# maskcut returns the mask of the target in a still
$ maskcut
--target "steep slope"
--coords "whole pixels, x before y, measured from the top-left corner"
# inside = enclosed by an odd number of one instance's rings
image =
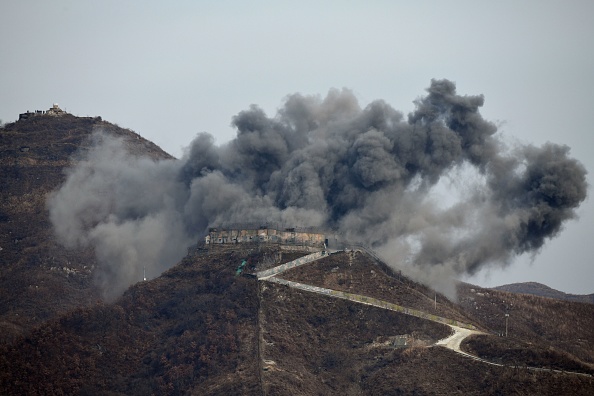
[[[262,338],[261,357],[268,367],[262,376],[265,394],[361,394],[364,390],[360,383],[363,377],[370,375],[370,370],[382,356],[398,353],[393,341],[403,337],[418,347],[427,346],[448,335],[450,331],[446,326],[417,318],[355,303],[312,294],[272,283],[263,283],[261,284],[262,312]]]
[[[78,309],[33,331],[30,335],[0,350],[0,388],[11,394],[185,394],[208,395],[244,394],[348,395],[409,394],[537,394],[590,394],[594,389],[593,377],[490,365],[472,360],[433,344],[450,333],[443,324],[354,302],[294,289],[250,276],[235,276],[236,267],[245,259],[251,272],[271,266],[270,258],[275,257],[278,263],[286,261],[278,247],[253,244],[196,250],[180,263],[157,279],[136,284],[114,304]],[[361,264],[362,268],[375,271],[378,266]],[[401,339],[407,339],[408,347],[398,346]],[[349,264],[348,255],[335,255],[347,260],[339,264]],[[368,256],[362,255],[359,260],[371,260]]]
[[[258,253],[245,250],[223,252],[207,256],[197,254],[189,257],[154,281],[138,283],[113,305],[99,304],[95,307],[78,309],[33,331],[30,336],[0,352],[0,389],[11,394],[106,394],[184,394],[196,388],[196,394],[259,394],[257,354],[257,282],[254,278],[234,277],[236,264],[246,258],[251,261],[259,259]]]
[[[520,294],[482,288],[461,282],[459,286],[459,300],[467,315],[475,321],[483,323],[493,334],[505,335],[506,318],[505,313],[509,314],[507,322],[508,338],[512,338],[521,345],[532,345],[540,351],[550,349],[557,353],[567,353],[594,367],[594,304],[566,301],[524,294]],[[503,340],[497,348],[501,350],[509,348],[517,348],[517,345],[507,344]],[[486,345],[484,349],[494,349],[495,345]],[[495,341],[490,340],[486,344],[491,344]],[[475,346],[477,350],[482,348]]]
[[[592,378],[547,372],[534,372],[518,367],[500,367],[489,365],[466,358],[445,349],[437,348],[412,349],[385,354],[377,359],[375,365],[368,368],[368,374],[362,378],[363,394],[372,395],[451,395],[456,394],[477,395],[589,395],[594,389],[594,382]]]
[[[570,301],[589,303],[594,304],[594,294],[582,295],[568,294],[549,287],[550,286],[535,282],[525,282],[521,283],[517,283],[499,286],[492,289],[514,293],[529,294],[538,296]]]
[[[101,130],[105,133],[124,138],[128,149],[135,155],[145,155],[155,159],[172,158],[156,146],[131,131],[123,129],[97,118],[79,117],[66,114],[60,116],[40,115],[6,125],[0,131],[0,342],[9,342],[17,335],[26,332],[34,326],[78,306],[83,306],[96,300],[98,296],[92,281],[95,258],[93,250],[68,251],[55,243],[45,204],[49,193],[65,180],[64,169],[73,164],[73,157],[80,150],[89,147],[93,131]]]
[[[333,254],[310,265],[296,268],[283,273],[281,277],[285,279],[346,292],[354,292],[425,312],[465,322],[471,322],[470,318],[459,307],[440,294],[421,284],[412,281],[398,272],[393,271],[367,254],[359,251],[352,251]]]

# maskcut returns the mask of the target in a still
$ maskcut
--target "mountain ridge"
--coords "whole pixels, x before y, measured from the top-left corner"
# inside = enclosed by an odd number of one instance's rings
[[[536,282],[520,282],[494,287],[491,289],[516,293],[529,294],[544,297],[570,301],[589,303],[594,304],[594,293],[581,295],[569,293],[554,289],[544,284]]]
[[[0,314],[1,342],[9,341],[19,334],[23,334],[39,324],[75,307],[92,303],[101,297],[93,282],[93,270],[97,264],[93,248],[69,250],[58,244],[55,240],[46,205],[47,197],[65,181],[65,171],[74,164],[82,151],[88,150],[92,142],[92,136],[97,131],[122,138],[132,155],[145,155],[149,157],[168,159],[172,157],[150,142],[131,131],[102,120],[98,117],[77,117],[67,113],[58,116],[41,114],[3,125],[0,131],[0,241],[0,300],[2,304]]]

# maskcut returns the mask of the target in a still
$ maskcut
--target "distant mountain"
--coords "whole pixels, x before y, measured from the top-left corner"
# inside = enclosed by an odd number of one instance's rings
[[[515,293],[529,294],[544,297],[570,301],[581,302],[594,304],[594,293],[586,295],[580,295],[570,294],[562,292],[540,283],[534,282],[526,282],[522,283],[517,283],[504,285],[492,288],[495,289]]]

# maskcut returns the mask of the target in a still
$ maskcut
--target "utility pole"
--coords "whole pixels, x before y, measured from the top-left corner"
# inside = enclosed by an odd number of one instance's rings
[[[505,314],[505,337],[509,336],[508,335],[508,322],[509,314],[507,311]]]

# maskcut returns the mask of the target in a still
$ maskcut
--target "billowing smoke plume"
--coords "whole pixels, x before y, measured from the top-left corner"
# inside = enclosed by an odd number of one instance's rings
[[[120,142],[102,135],[83,161],[69,171],[66,183],[49,199],[50,216],[60,240],[68,246],[95,246],[101,266],[99,276],[107,295],[116,295],[138,278],[143,266],[154,277],[186,255],[186,247],[203,235],[209,226],[232,223],[276,223],[288,226],[315,226],[334,230],[346,239],[373,245],[395,265],[406,265],[423,281],[475,272],[487,264],[507,264],[515,255],[537,251],[561,230],[564,221],[575,217],[575,210],[586,196],[585,168],[568,154],[570,148],[549,143],[540,148],[529,146],[506,149],[497,137],[497,127],[480,116],[483,96],[459,96],[452,81],[432,80],[427,96],[415,102],[417,109],[406,118],[383,101],[376,101],[362,109],[351,92],[332,90],[326,97],[290,95],[275,117],[269,117],[255,105],[233,117],[238,137],[218,147],[209,134],[197,135],[182,159],[157,162],[128,155]],[[456,184],[456,176],[472,171],[474,183],[457,183],[466,189],[455,203],[436,202],[434,192],[445,178]]]

